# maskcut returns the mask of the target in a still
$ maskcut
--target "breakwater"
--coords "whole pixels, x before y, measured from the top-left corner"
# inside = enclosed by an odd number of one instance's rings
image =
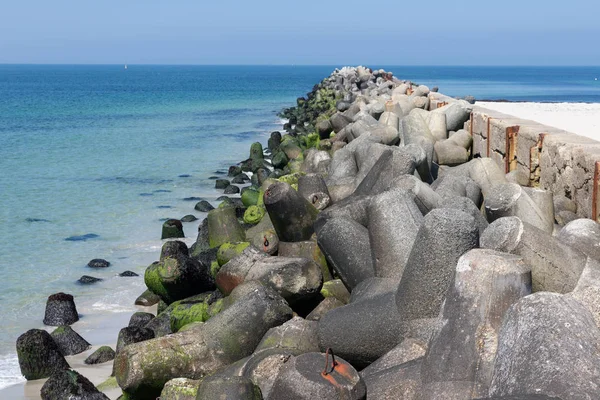
[[[228,195],[218,207],[198,203],[208,214],[191,249],[176,239],[182,236],[178,219],[164,222],[162,237],[173,239],[164,244],[158,261],[147,268],[144,279],[149,289],[138,301],[144,304],[158,303],[158,315],[136,314],[120,334],[114,355],[106,349],[97,358],[114,358],[114,374],[125,399],[212,399],[225,394],[239,399],[386,398],[421,399],[530,398],[595,398],[600,386],[597,261],[596,246],[600,233],[594,220],[566,218],[586,212],[573,191],[568,195],[544,188],[544,144],[529,147],[540,152],[526,175],[517,149],[527,143],[499,118],[491,118],[466,101],[451,99],[425,87],[398,79],[388,72],[360,67],[337,70],[297,102],[297,106],[283,111],[286,133],[274,132],[266,145],[254,143],[246,160],[229,168],[229,177],[215,182]],[[22,370],[30,379],[51,376],[41,393],[49,399],[67,389],[101,397],[84,378],[66,369],[58,341],[39,331],[29,331],[18,342]],[[68,317],[72,299],[62,294],[49,300],[50,315]],[[482,157],[481,115],[488,116],[485,125],[490,157]],[[504,150],[494,144],[496,130],[504,129]],[[80,342],[67,328],[53,336],[71,335],[65,346]],[[522,122],[517,133],[526,132]]]

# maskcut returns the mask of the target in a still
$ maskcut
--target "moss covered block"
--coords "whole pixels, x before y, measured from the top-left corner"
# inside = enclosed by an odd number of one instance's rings
[[[217,255],[217,262],[219,266],[223,265],[233,258],[242,253],[242,251],[251,244],[248,242],[239,242],[235,243],[225,243],[220,246]]]
[[[257,204],[259,200],[260,195],[260,191],[258,190],[252,189],[248,189],[243,191],[241,196],[241,200],[245,207],[249,207]]]
[[[247,207],[249,208],[245,211],[243,219],[245,223],[252,224],[256,224],[260,222],[264,216],[266,211],[264,207],[265,206],[258,206],[254,205],[249,207]]]
[[[211,264],[210,269],[211,274],[213,278],[215,278],[221,266],[217,261],[213,261]]]
[[[245,238],[245,233],[237,219],[235,207],[220,207],[209,212],[208,217],[209,244],[211,248],[218,247],[227,242],[242,242]]]
[[[297,184],[299,179],[303,174],[299,172],[295,172],[295,173],[288,174],[281,177],[277,179],[278,181],[290,184],[290,185]]]

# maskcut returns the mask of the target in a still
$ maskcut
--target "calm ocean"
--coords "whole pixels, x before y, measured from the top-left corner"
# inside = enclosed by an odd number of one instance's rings
[[[117,314],[134,312],[133,299],[144,290],[143,277],[123,278],[116,275],[128,269],[143,275],[145,267],[159,256],[161,219],[193,214],[202,219],[202,213],[194,212],[191,197],[201,197],[213,202],[219,195],[209,177],[247,156],[250,142],[265,141],[269,132],[282,126],[276,114],[282,107],[290,106],[335,67],[133,66],[54,66],[0,65],[0,238],[0,322],[0,388],[21,381],[14,345],[18,335],[31,328],[41,328],[46,296],[59,291],[73,294],[82,319],[73,327],[94,345],[114,342],[118,329],[111,338],[93,336],[93,331]],[[383,67],[400,77],[422,83],[453,96],[473,95],[480,99],[576,102],[600,102],[600,67],[557,68],[483,67]],[[85,265],[91,258],[105,258],[113,264],[105,271],[93,271]],[[77,278],[87,274],[105,279],[91,286],[78,285]],[[189,245],[194,241],[198,222],[183,224]],[[97,236],[84,241],[72,241],[65,238],[90,234]]]

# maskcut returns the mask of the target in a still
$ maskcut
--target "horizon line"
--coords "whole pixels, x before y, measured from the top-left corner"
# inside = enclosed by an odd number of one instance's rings
[[[223,67],[238,67],[242,66],[251,67],[331,67],[338,68],[347,66],[351,67],[362,66],[368,67],[369,64],[350,64],[348,63],[338,64],[246,64],[242,63],[238,64],[231,63],[219,64],[205,63],[207,64],[183,63],[178,64],[176,63],[51,63],[6,63],[0,62],[0,66],[125,66],[190,66]],[[586,64],[564,64],[546,65],[524,64],[383,64],[371,63],[380,67],[477,67],[536,67],[540,68],[573,67],[600,67],[600,65]]]

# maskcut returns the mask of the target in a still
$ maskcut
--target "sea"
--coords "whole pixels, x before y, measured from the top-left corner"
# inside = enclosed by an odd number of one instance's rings
[[[31,328],[45,328],[42,323],[47,296],[62,291],[74,295],[81,320],[72,327],[94,345],[114,344],[120,324],[136,311],[133,300],[144,291],[143,274],[146,267],[160,256],[162,221],[193,213],[199,220],[183,224],[187,244],[194,243],[199,223],[206,215],[193,209],[201,198],[216,204],[221,193],[214,189],[214,178],[225,175],[229,166],[248,157],[250,143],[258,141],[265,143],[271,131],[283,128],[277,112],[288,107],[334,70],[336,66],[182,66],[120,65],[0,65],[0,278],[0,389],[24,381],[19,369],[14,345],[18,336]],[[600,102],[600,67],[497,67],[371,66],[393,72],[397,77],[433,87],[450,96],[472,95],[481,100],[556,102]],[[87,262],[95,258],[110,260],[110,267],[100,270],[88,268]],[[83,274],[104,279],[89,286],[77,282]],[[119,277],[126,270],[136,272],[138,277]]]

